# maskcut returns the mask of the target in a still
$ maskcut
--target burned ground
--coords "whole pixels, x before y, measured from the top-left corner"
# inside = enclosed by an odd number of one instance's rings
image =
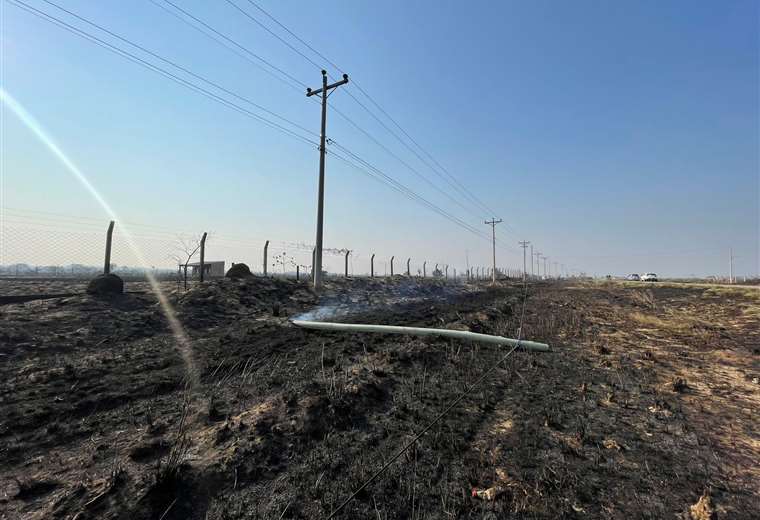
[[[760,382],[760,291],[671,285],[552,283],[490,287],[378,280],[333,281],[320,301],[303,282],[256,278],[217,281],[169,296],[190,338],[200,383],[192,387],[166,321],[148,290],[104,299],[81,294],[0,307],[0,512],[1,518],[210,518],[325,518],[464,390],[472,389],[450,412],[339,513],[338,518],[635,518],[690,517],[757,518],[760,499]],[[523,337],[552,344],[552,353],[513,353],[476,388],[470,386],[506,353],[501,348],[446,340],[306,331],[289,325],[288,317],[336,315],[344,321],[457,328],[516,337],[524,305]],[[472,489],[494,489],[494,501],[472,496]],[[56,286],[61,293],[82,291]],[[24,293],[16,286],[6,293]]]

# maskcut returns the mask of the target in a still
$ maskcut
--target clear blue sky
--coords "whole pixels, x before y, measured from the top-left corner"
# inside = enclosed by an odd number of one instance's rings
[[[500,264],[522,265],[517,240],[529,240],[553,260],[597,274],[654,271],[663,275],[726,274],[729,247],[734,247],[738,274],[757,274],[759,260],[758,3],[753,1],[507,2],[400,1],[280,2],[260,0],[264,8],[344,70],[445,167],[510,225],[498,227]],[[160,224],[170,229],[204,229],[234,235],[314,242],[318,151],[1,1],[3,87],[23,103],[82,169],[126,221]],[[326,245],[464,266],[466,249],[471,263],[488,265],[490,244],[331,157],[327,159]],[[284,84],[146,0],[128,2],[60,0],[60,4],[318,133],[319,106]],[[104,216],[99,207],[18,120],[6,112],[3,124],[4,204],[9,207],[95,217]],[[172,0],[306,84],[319,86],[320,70],[222,1]],[[472,216],[433,189],[335,113],[330,113],[327,135],[440,206],[487,233],[482,215]],[[340,89],[329,101],[443,190],[453,191]],[[233,0],[318,62],[322,62],[243,0]],[[78,26],[93,30],[40,0],[23,1]],[[345,88],[370,106],[353,84]]]

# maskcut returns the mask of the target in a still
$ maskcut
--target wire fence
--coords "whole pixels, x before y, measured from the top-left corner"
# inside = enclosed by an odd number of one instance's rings
[[[5,210],[0,228],[0,277],[88,278],[104,271],[107,230],[110,222],[85,218]],[[203,232],[174,231],[154,226],[116,223],[113,230],[109,271],[124,277],[144,277],[148,271],[158,278],[172,279],[181,276],[186,267],[190,280],[200,276],[200,242]],[[234,263],[246,263],[253,273],[274,276],[308,278],[312,273],[314,246],[307,242],[257,239],[231,236],[208,232],[204,249],[204,275],[211,278],[223,276]],[[447,278],[453,281],[474,278],[486,278],[490,275],[487,267],[474,267],[470,275],[465,266],[455,266],[442,261],[426,260],[376,252],[359,251],[345,247],[323,247],[323,269],[327,276],[379,276],[402,275]],[[522,277],[521,270],[499,269],[499,276]]]

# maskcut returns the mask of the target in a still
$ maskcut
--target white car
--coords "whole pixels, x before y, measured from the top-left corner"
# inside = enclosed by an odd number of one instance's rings
[[[626,277],[626,280],[631,281],[640,281],[641,279],[641,277],[637,274],[633,273],[635,274],[631,274]]]
[[[656,274],[654,273],[646,273],[642,276],[641,277],[641,281],[650,282],[657,282],[658,278]]]

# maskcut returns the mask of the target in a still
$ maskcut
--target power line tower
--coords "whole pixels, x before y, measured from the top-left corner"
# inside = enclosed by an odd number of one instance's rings
[[[494,218],[490,221],[485,221],[485,224],[492,226],[492,243],[493,261],[492,280],[492,284],[496,284],[496,263],[495,240],[495,225],[501,223],[502,219],[497,220]]]
[[[526,258],[526,252],[527,248],[530,243],[529,241],[522,241],[518,242],[523,249],[523,279],[524,281],[527,277]],[[531,259],[532,261],[532,257],[531,255]]]
[[[307,97],[319,94],[322,100],[321,107],[321,122],[319,175],[318,194],[318,206],[316,240],[316,246],[313,270],[314,274],[313,279],[315,289],[320,289],[322,282],[322,261],[323,239],[324,194],[324,176],[325,170],[326,136],[327,97],[329,97],[330,91],[342,85],[348,83],[348,75],[343,73],[343,79],[330,85],[327,84],[327,72],[322,69],[322,88],[315,90],[307,88]]]

